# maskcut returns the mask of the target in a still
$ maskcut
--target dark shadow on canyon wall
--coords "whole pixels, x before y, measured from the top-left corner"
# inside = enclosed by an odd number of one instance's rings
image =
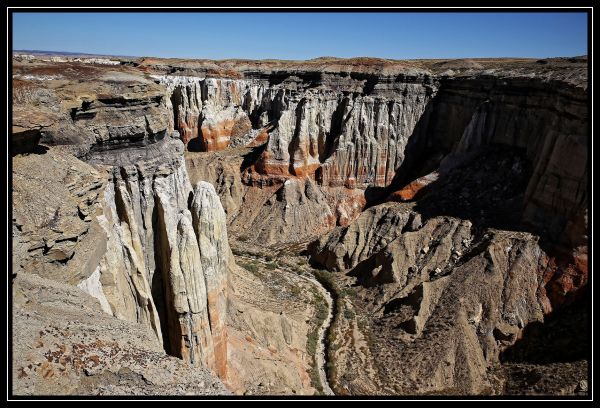
[[[369,186],[365,188],[364,194],[366,202],[365,210],[370,207],[383,203],[387,197],[390,193],[390,189],[388,185],[388,187]]]
[[[534,322],[526,326],[520,339],[501,353],[500,358],[501,363],[524,363],[545,364],[557,362],[569,362],[588,358],[589,349],[588,298],[583,296],[568,307],[562,308],[555,312],[546,316],[545,322]],[[585,291],[589,288],[585,287],[581,291]]]
[[[438,216],[449,216],[472,221],[476,234],[487,228],[494,228],[535,233],[534,227],[521,223],[524,207],[525,193],[533,171],[532,164],[524,149],[505,145],[468,146],[467,152],[456,153],[457,147],[474,115],[489,96],[491,85],[487,84],[466,96],[458,92],[465,84],[460,80],[448,80],[440,84],[439,92],[429,101],[409,138],[404,151],[404,158],[391,183],[386,188],[368,187],[365,192],[368,208],[389,200],[390,195],[417,179],[437,171],[438,179],[416,194],[410,201],[416,202],[413,209],[421,214],[423,221]]]
[[[163,346],[164,349],[167,354],[171,354],[171,348],[169,336],[167,331],[168,327],[167,314],[165,300],[165,292],[166,288],[164,287],[161,257],[162,255],[162,247],[161,236],[159,232],[160,223],[157,206],[155,205],[152,212],[152,223],[154,240],[155,270],[150,283],[152,296],[158,314],[161,327]]]
[[[449,81],[448,84],[442,83],[439,91],[427,106],[425,111],[414,130],[413,134],[405,150],[405,160],[397,170],[393,181],[390,185],[399,187],[416,178],[423,176],[436,169],[439,165],[442,159],[456,147],[478,107],[487,97],[487,91],[480,94],[472,93],[469,98],[455,96],[451,90],[452,87],[456,87],[461,81]]]
[[[452,168],[439,170],[439,178],[427,186],[422,198],[417,201],[413,209],[421,214],[423,221],[438,216],[449,216],[471,221],[476,230],[494,228],[523,231],[527,229],[521,222],[525,192],[531,176],[532,167],[523,149],[498,145],[490,145],[473,152]]]
[[[193,152],[201,152],[206,150],[203,146],[202,142],[201,141],[200,135],[188,141],[187,147],[188,151]]]
[[[447,90],[453,86],[442,82],[438,92],[427,104],[423,113],[416,124],[405,147],[403,163],[396,170],[392,181],[386,188],[368,188],[365,194],[367,201],[367,208],[384,202],[391,193],[401,188],[410,182],[437,169],[445,156],[452,152],[460,140],[479,104],[485,100],[486,93],[477,94],[468,99],[462,98],[458,100],[451,90]]]
[[[38,145],[41,138],[41,132],[37,129],[33,129],[18,133],[13,133],[11,137],[11,157],[20,154],[45,154],[49,147]]]
[[[243,160],[240,166],[240,173],[242,173],[248,168],[252,165],[256,163],[267,146],[267,142],[259,146],[251,148],[248,152],[243,155]]]

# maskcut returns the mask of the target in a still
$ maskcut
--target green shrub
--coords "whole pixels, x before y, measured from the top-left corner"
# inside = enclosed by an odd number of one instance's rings
[[[258,268],[257,265],[252,263],[240,262],[240,264],[242,267],[250,272],[254,273],[258,272]]]
[[[350,297],[355,297],[357,294],[356,290],[353,288],[345,288],[341,291],[341,295],[343,296]]]

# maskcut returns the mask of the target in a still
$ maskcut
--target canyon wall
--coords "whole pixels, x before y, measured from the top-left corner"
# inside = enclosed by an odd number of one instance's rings
[[[432,171],[418,162],[451,167],[452,163],[483,146],[498,145],[512,146],[524,151],[533,169],[525,195],[524,221],[540,228],[540,232],[555,241],[578,245],[586,242],[585,231],[574,227],[585,225],[584,218],[587,211],[587,138],[588,133],[587,88],[562,81],[547,81],[537,78],[500,78],[493,76],[479,76],[474,78],[446,79],[441,82],[439,91],[415,131],[407,152],[410,158],[400,171],[395,184],[400,188],[421,172]]]
[[[491,392],[498,380],[488,369],[501,361],[501,356],[526,336],[528,326],[544,325],[546,320],[586,296],[588,275],[587,258],[587,223],[588,121],[586,88],[563,82],[542,81],[538,79],[482,77],[441,80],[438,91],[415,128],[405,152],[406,158],[387,190],[389,202],[367,208],[350,226],[338,227],[309,246],[313,262],[355,278],[362,296],[355,304],[368,320],[376,360],[381,360],[379,376],[395,392],[406,393],[413,389],[463,394]],[[390,358],[399,363],[395,367],[384,365]],[[580,358],[583,346],[576,345]]]
[[[224,376],[227,356],[224,326],[226,307],[225,301],[229,263],[233,262],[228,247],[224,212],[212,185],[199,183],[193,188],[188,178],[182,157],[182,143],[177,139],[170,139],[160,147],[160,159],[154,163],[139,161],[130,166],[112,167],[112,184],[105,191],[105,202],[111,210],[106,223],[113,227],[109,232],[109,250],[100,264],[101,272],[114,278],[107,286],[109,304],[115,302],[114,314],[149,324],[165,343],[165,349],[171,354],[182,358],[192,364],[201,364],[214,369]],[[130,296],[135,307],[117,304]],[[132,278],[127,286],[119,285],[124,276]],[[173,156],[167,160],[170,143]]]
[[[346,225],[355,218],[366,203],[364,189],[387,186],[393,179],[396,168],[402,163],[406,144],[418,120],[435,91],[432,79],[423,71],[413,70],[407,74],[382,76],[357,74],[278,73],[269,75],[249,72],[243,79],[208,78],[170,75],[154,75],[156,82],[164,84],[170,94],[174,127],[181,132],[189,150],[213,151],[234,148],[240,144],[253,147],[253,153],[239,163],[239,167],[224,165],[225,161],[206,158],[214,170],[200,170],[204,158],[189,155],[188,166],[201,179],[215,184],[226,207],[228,220],[232,232],[247,239],[275,244],[282,239],[292,242],[309,240],[337,225]],[[199,128],[196,139],[188,139],[188,129]],[[250,229],[255,234],[242,234]]]
[[[309,246],[312,261],[352,276],[373,304],[360,305],[374,325],[390,335],[372,351],[378,360],[389,361],[391,352],[403,368],[379,371],[386,385],[401,393],[439,391],[470,393],[488,392],[497,385],[487,372],[523,335],[525,327],[543,322],[546,316],[583,296],[587,282],[587,150],[588,132],[587,91],[580,83],[514,75],[480,75],[434,78],[424,75],[387,77],[382,75],[360,81],[351,76],[278,74],[282,77],[238,79],[239,89],[249,89],[258,84],[263,102],[255,103],[255,95],[248,90],[246,110],[256,129],[271,126],[266,143],[238,167],[243,170],[241,178],[223,183],[214,174],[202,176],[219,185],[238,186],[230,226],[245,233],[240,238],[270,243],[318,236],[337,224],[336,228]],[[359,209],[341,223],[339,199],[332,199],[332,190],[343,188],[363,196]],[[445,360],[440,364],[424,355],[439,355],[441,337],[453,339],[444,346]],[[407,204],[380,204],[360,212],[367,203],[376,204],[386,198]],[[197,167],[203,162],[200,156],[188,157],[188,167]],[[491,273],[483,282],[474,277],[481,268]],[[400,344],[389,345],[388,341],[398,335]],[[231,198],[232,189],[223,188],[223,196]],[[219,159],[221,175],[228,173]],[[458,315],[464,319],[450,323]],[[422,380],[433,372],[432,380]]]
[[[310,177],[328,200],[331,218],[324,218],[319,222],[328,226],[345,225],[356,217],[359,211],[346,211],[353,206],[362,208],[366,201],[375,201],[441,165],[447,167],[470,152],[485,146],[500,144],[523,149],[534,168],[524,199],[526,203],[523,219],[554,241],[580,245],[585,242],[587,137],[586,89],[579,84],[534,77],[528,78],[511,75],[477,75],[453,78],[432,76],[425,71],[414,70],[407,74],[393,75],[344,73],[278,72],[269,74],[244,73],[244,79],[195,78],[199,85],[193,86],[179,85],[180,77],[169,75],[155,77],[176,95],[188,94],[183,103],[172,106],[176,116],[193,117],[194,124],[181,124],[180,129],[214,125],[215,115],[210,113],[195,115],[197,105],[187,105],[187,100],[203,101],[202,112],[212,112],[213,107],[229,118],[214,126],[224,129],[236,114],[249,118],[256,133],[244,127],[245,137],[224,130],[215,140],[225,141],[218,147],[209,147],[201,140],[201,149],[205,151],[224,149],[234,136],[252,142],[258,131],[269,125],[268,140],[256,149],[256,157],[242,164],[242,182],[249,186],[282,185],[288,179]],[[291,236],[303,238],[311,236],[303,230]]]
[[[243,136],[252,128],[246,111],[242,109],[242,105],[253,102],[244,100],[248,95],[255,95],[260,91],[259,87],[249,83],[222,79],[204,78],[184,76],[159,76],[152,76],[157,82],[165,85],[170,96],[170,106],[172,120],[171,127],[179,130],[183,142],[193,150],[211,151],[222,150],[230,144],[230,140]]]
[[[227,354],[238,355],[248,346],[242,341],[246,320],[260,315],[260,302],[254,302],[252,289],[240,295],[254,312],[228,319],[229,277],[236,266],[228,242],[228,232],[241,242],[250,241],[267,247],[316,240],[307,248],[312,262],[339,273],[335,279],[350,279],[360,295],[351,301],[362,322],[361,331],[375,360],[377,382],[395,393],[427,392],[488,393],[495,385],[489,369],[526,334],[526,327],[543,323],[547,315],[584,297],[587,283],[588,119],[587,82],[572,78],[572,68],[546,72],[529,61],[508,70],[470,68],[458,73],[444,66],[370,61],[293,63],[138,61],[123,60],[120,67],[103,67],[70,63],[60,68],[44,63],[17,64],[13,102],[13,269],[21,284],[17,297],[36,284],[48,292],[57,281],[56,291],[121,322],[144,328],[153,345],[193,366],[204,366],[240,385],[246,381],[228,372]],[[227,320],[236,324],[237,350],[228,351]],[[75,286],[97,301],[71,295]],[[282,331],[284,346],[298,341]],[[297,377],[294,388],[302,388],[308,379]],[[337,388],[358,392],[349,381]]]
[[[250,178],[260,182],[263,176],[278,178],[299,177],[317,178],[322,185],[355,187],[382,186],[389,184],[402,161],[406,143],[434,91],[431,78],[421,71],[414,75],[391,77],[368,76],[355,78],[341,75],[324,75],[308,80],[290,74],[281,82],[263,78],[231,79],[199,78],[191,79],[168,75],[154,77],[172,93],[172,107],[176,128],[182,132],[182,138],[191,150],[195,149],[192,140],[197,133],[199,140],[198,144],[203,151],[221,150],[227,147],[232,139],[239,138],[250,132],[251,127],[240,123],[249,119],[253,128],[259,129],[271,124],[268,141],[260,157],[252,166]],[[200,131],[189,132],[197,127]]]
[[[66,284],[75,285],[99,301],[102,311],[121,320],[143,325],[154,334],[156,342],[170,355],[182,358],[187,364],[208,367],[224,379],[227,365],[227,338],[225,324],[229,270],[235,265],[228,243],[225,214],[213,186],[206,183],[190,184],[183,158],[184,146],[177,132],[172,133],[167,108],[169,101],[163,87],[158,95],[152,82],[118,73],[107,74],[117,85],[108,80],[90,84],[105,93],[78,95],[79,89],[58,89],[66,103],[77,106],[62,112],[64,117],[40,131],[39,139],[49,146],[36,153],[37,146],[14,159],[15,205],[14,229],[15,249],[15,274],[34,274]],[[78,96],[79,101],[70,101],[71,92]]]

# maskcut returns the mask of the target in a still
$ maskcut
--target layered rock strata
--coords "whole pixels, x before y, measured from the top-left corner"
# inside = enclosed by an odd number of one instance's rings
[[[357,216],[366,204],[362,190],[342,187],[324,188],[310,178],[302,179],[294,178],[284,179],[277,183],[261,186],[256,186],[246,183],[239,171],[246,159],[233,151],[210,153],[186,152],[186,165],[192,182],[205,181],[212,183],[219,195],[227,214],[228,230],[231,234],[244,240],[273,244],[284,242],[292,242],[307,241],[337,225],[346,225]]]
[[[165,85],[170,95],[170,108],[172,112],[172,127],[180,132],[183,142],[192,150],[213,151],[222,150],[228,146],[231,140],[246,135],[252,128],[248,115],[242,108],[244,93],[249,91],[249,84],[227,80],[182,76],[153,76],[157,82]]]
[[[119,167],[97,165],[97,171],[71,156],[48,152],[49,157],[36,156],[44,166],[55,161],[68,165],[65,174],[74,173],[80,166],[97,179],[90,195],[84,186],[80,193],[69,195],[67,187],[63,196],[55,194],[38,195],[16,215],[17,237],[24,250],[15,260],[18,273],[27,271],[67,283],[75,284],[101,301],[104,311],[120,319],[140,323],[154,331],[157,340],[168,352],[194,364],[206,365],[224,375],[226,364],[226,347],[224,321],[226,314],[226,294],[228,269],[233,261],[228,249],[225,215],[212,185],[199,184],[192,190],[181,155],[183,145],[176,138],[164,143],[161,158]],[[27,210],[39,199],[54,199],[61,206],[36,223],[34,217],[27,217]],[[35,183],[17,180],[18,194],[25,200],[32,195]],[[38,252],[30,248],[38,234],[50,243],[41,245]],[[68,212],[76,212],[68,230],[60,225],[68,220]],[[57,185],[53,179],[46,187]],[[174,154],[166,160],[168,150]],[[28,157],[27,163],[36,163]],[[52,239],[52,230],[57,237]]]
[[[231,80],[227,79],[202,79],[200,87],[186,87],[177,83],[183,81],[174,75],[157,77],[176,96],[173,107],[176,117],[187,116],[195,117],[196,106],[189,106],[188,100],[201,100],[203,104],[199,122],[202,130],[199,134],[201,148],[205,151],[220,150],[228,145],[230,139],[241,136],[251,130],[249,121],[243,125],[244,117],[251,119],[254,128],[272,125],[266,148],[252,168],[260,174],[271,176],[317,177],[323,185],[356,187],[385,186],[390,182],[403,159],[404,146],[432,93],[431,81],[422,71],[415,76],[372,78],[367,80],[347,79],[333,89],[327,89],[336,78],[323,77],[318,80],[323,84],[316,89],[295,77],[274,86],[262,79]],[[178,126],[187,134],[190,124]],[[182,93],[190,96],[182,99],[177,96]],[[377,86],[369,81],[380,82]],[[190,141],[185,135],[184,141]]]
[[[104,312],[121,320],[139,324],[154,333],[156,343],[170,354],[182,358],[187,364],[209,367],[222,377],[226,375],[227,346],[225,325],[228,270],[235,264],[228,246],[224,211],[212,185],[200,184],[193,188],[188,178],[183,158],[183,145],[177,132],[171,135],[168,111],[168,98],[164,89],[142,76],[135,76],[126,71],[106,72],[88,84],[85,91],[73,81],[63,85],[51,83],[45,92],[59,94],[64,104],[53,108],[58,119],[41,129],[39,142],[52,147],[35,147],[14,158],[16,169],[16,200],[24,203],[15,214],[14,236],[18,244],[15,260],[15,274],[34,273],[61,283],[75,285],[98,300]],[[32,181],[28,175],[34,168],[47,169]],[[37,113],[44,116],[47,106],[42,104]],[[40,206],[47,209],[42,213],[33,208]],[[86,74],[83,68],[77,75]]]
[[[258,75],[254,71],[242,72],[242,79],[198,78],[202,85],[187,90],[201,93],[189,98],[202,101],[210,136],[207,143],[200,137],[201,150],[215,150],[206,143],[223,148],[230,142],[218,142],[232,137],[229,128],[235,115],[247,116],[256,132],[269,124],[268,141],[257,152],[257,156],[245,166],[242,181],[249,185],[280,185],[290,178],[312,178],[325,195],[328,187],[363,190],[366,201],[381,199],[386,194],[377,190],[387,186],[387,195],[431,171],[483,146],[501,144],[524,149],[534,168],[525,198],[527,203],[524,220],[540,228],[555,241],[585,242],[585,231],[586,173],[587,97],[584,84],[567,80],[549,80],[543,76],[524,77],[515,72],[433,76],[426,70],[413,67],[395,75],[380,72],[372,75],[319,72],[297,75],[292,71]],[[174,75],[156,77],[170,89],[182,79]],[[410,198],[422,183],[418,182],[401,195]],[[577,157],[568,168],[558,166],[567,157]],[[247,127],[243,127],[246,134],[241,140],[255,141]],[[195,112],[184,103],[174,110]],[[329,210],[335,213],[338,201]]]

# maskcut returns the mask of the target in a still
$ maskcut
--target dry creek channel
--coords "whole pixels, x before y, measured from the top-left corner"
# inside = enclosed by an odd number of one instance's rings
[[[312,284],[324,298],[327,304],[327,316],[322,322],[318,332],[319,339],[315,355],[315,359],[324,395],[335,395],[330,386],[328,381],[326,369],[327,360],[326,339],[328,330],[333,320],[334,303],[331,295],[327,289],[313,276],[310,273],[291,270],[282,265],[278,264],[277,269],[294,275]],[[270,264],[264,258],[256,255],[246,254],[237,254],[236,252],[235,257],[244,260],[258,262],[264,265]]]

